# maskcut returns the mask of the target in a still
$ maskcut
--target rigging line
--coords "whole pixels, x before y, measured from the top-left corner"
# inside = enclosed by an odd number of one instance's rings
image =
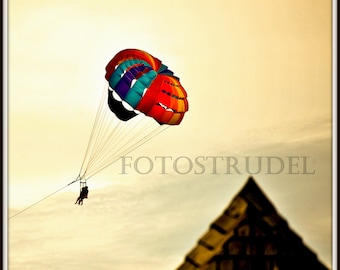
[[[113,118],[112,115],[109,114],[109,111],[107,107],[107,104],[102,104],[102,106],[104,106],[102,115],[101,116],[98,126],[97,133],[96,142],[94,147],[97,148],[97,145],[101,143],[101,139],[100,141],[99,139],[106,136],[105,134],[107,134],[110,130],[110,125],[118,121],[114,121],[117,120]],[[116,124],[117,126],[117,123]],[[103,134],[105,135],[102,135]]]
[[[170,126],[168,126],[163,129],[159,131],[155,134],[149,134],[148,138],[146,137],[145,137],[141,139],[133,145],[123,150],[117,155],[113,157],[113,159],[109,160],[111,161],[104,164],[91,174],[88,178],[89,178],[98,173],[118,160],[123,156],[131,152],[142,145],[150,140],[157,135],[162,132]]]
[[[107,98],[107,85],[103,92],[101,102],[99,106],[97,115],[93,129],[91,135],[85,157],[82,166],[79,173],[85,175],[87,170],[89,166],[97,156],[100,152],[97,148],[101,149],[103,144],[105,145],[105,139],[111,131],[110,126],[119,126],[119,123],[116,118],[111,115],[109,110],[105,105]],[[87,164],[85,170],[84,168],[85,164]]]
[[[127,127],[123,130],[124,134],[123,132],[124,137],[121,141],[127,140],[130,141],[136,138],[140,135],[147,132],[151,126],[155,124],[156,122],[152,119],[145,116],[147,115],[140,114],[140,119],[136,119],[136,121],[130,123],[134,125],[132,127],[126,126]],[[118,145],[116,145],[117,148],[120,143],[121,145],[121,142],[118,142]],[[127,133],[124,131],[128,129],[129,132]],[[137,127],[142,124],[143,126],[141,127]]]
[[[98,111],[93,127],[90,138],[88,144],[86,152],[84,157],[84,161],[82,165],[82,169],[89,154],[92,150],[90,149],[92,149],[95,142],[95,138],[98,136],[96,135],[98,132],[98,125],[100,124],[99,120],[100,120],[102,114],[103,100],[102,100],[101,104],[99,107]]]
[[[92,143],[91,142],[93,138],[97,123],[102,110],[104,101],[106,96],[105,95],[106,90],[107,86],[105,86],[102,95],[99,108],[98,108],[96,116],[91,133],[90,137],[84,157],[80,170],[81,172],[83,167],[90,148]]]
[[[81,179],[78,175],[77,179],[71,182],[65,186],[50,194],[44,197],[38,201],[27,207],[20,211],[8,218],[9,219],[14,218],[14,217],[19,215],[20,214],[36,205],[41,202],[52,196],[65,188],[76,182],[80,180]]]
[[[94,146],[92,150],[91,157],[90,157],[86,168],[89,170],[96,163],[98,159],[102,159],[102,156],[108,151],[107,147],[113,142],[117,142],[116,137],[120,134],[122,129],[123,129],[121,122],[119,122],[112,126],[110,132],[105,132],[108,133],[103,135],[101,134],[98,135],[98,143]]]
[[[135,137],[134,132],[136,134],[135,127],[141,123],[145,117],[141,115],[135,118],[130,120],[131,121],[125,122],[119,121],[116,127],[112,127],[109,135],[102,139],[102,143],[100,148],[98,149],[99,146],[94,149],[87,167],[88,171],[93,167],[101,167],[98,164],[105,162],[110,156],[116,152],[118,147],[123,144],[122,148],[127,143],[131,143]]]
[[[108,163],[113,163],[111,162],[117,155],[117,153],[122,152],[126,149],[128,149],[136,145],[145,138],[147,139],[151,135],[161,128],[161,127],[158,123],[157,125],[154,129],[147,132],[149,128],[144,127],[144,131],[145,132],[132,129],[130,133],[118,142],[118,144],[114,143],[109,145],[109,147],[105,149],[105,151],[100,155],[100,159],[96,160],[96,163],[91,167],[92,171],[95,171],[103,166]],[[154,125],[157,123],[152,119],[150,119],[151,120],[147,123],[149,127],[150,126]],[[144,121],[149,120],[149,119],[143,117]],[[146,134],[142,134],[146,132],[148,133]]]
[[[122,147],[119,145],[125,145],[130,143],[136,137],[135,132],[136,134],[135,128],[140,122],[141,121],[137,122],[137,124],[133,122],[126,123],[120,130],[119,129],[111,141],[109,137],[108,140],[105,145],[106,146],[101,153],[101,157],[105,158],[108,155],[110,155],[115,152],[117,148]]]
[[[98,121],[97,121],[95,130],[94,135],[91,142],[91,146],[89,150],[89,154],[87,158],[87,163],[91,161],[93,158],[94,152],[95,154],[94,149],[98,149],[98,145],[102,144],[100,139],[105,135],[101,135],[104,133],[105,133],[108,128],[108,124],[104,121],[108,118],[108,113],[104,105],[104,103],[101,104],[102,109],[102,113],[99,116]]]
[[[89,155],[87,167],[85,168],[88,168],[91,163],[95,160],[97,156],[105,145],[107,138],[109,135],[111,131],[109,129],[111,122],[111,120],[109,124],[104,121],[105,119],[101,121],[101,122],[97,132],[96,133],[95,141],[92,146],[91,150],[91,154]],[[119,123],[115,123],[115,125],[112,125],[118,128],[119,127]],[[105,114],[103,118],[107,118]]]
[[[99,156],[103,151],[107,151],[105,147],[107,146],[111,139],[117,137],[119,133],[120,134],[124,127],[120,127],[121,123],[111,112],[106,106],[103,110],[104,113],[100,116],[100,123],[96,135],[95,143],[93,143],[91,150],[92,151],[88,160],[87,169],[93,163],[95,163],[98,158],[98,154]]]
[[[117,141],[117,139],[116,138],[120,136],[120,135],[126,128],[125,124],[123,127],[122,122],[123,121],[120,121],[114,125],[111,125],[111,123],[108,123],[106,128],[107,130],[107,134],[104,135],[100,134],[98,136],[101,142],[98,146],[94,148],[95,150],[98,154],[105,150],[106,149],[105,147],[112,141]],[[110,117],[115,118],[117,117],[112,114],[111,113]]]
[[[114,159],[109,163],[105,165],[104,165],[100,168],[99,168],[87,177],[87,179],[91,178],[93,176],[106,168],[115,162],[120,159],[121,156],[124,156],[131,152],[137,148],[141,146],[165,130],[171,126],[166,126],[166,127],[162,129],[155,134],[149,136],[149,138],[144,137],[144,138],[139,141],[132,146],[125,150],[120,153],[119,155],[115,156],[115,159]]]

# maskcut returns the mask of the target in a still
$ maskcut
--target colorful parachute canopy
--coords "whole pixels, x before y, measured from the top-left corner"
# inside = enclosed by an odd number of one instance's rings
[[[178,77],[174,76],[172,71],[158,59],[143,51],[135,49],[127,49],[121,51],[107,64],[105,77],[109,84],[108,104],[111,111],[120,119],[126,121],[134,117],[141,112],[148,116],[154,118],[159,124],[178,125],[182,120],[185,113],[188,109],[187,93],[181,85]]]

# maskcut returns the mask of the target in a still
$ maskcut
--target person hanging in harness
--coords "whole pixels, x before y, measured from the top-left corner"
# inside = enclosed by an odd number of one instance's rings
[[[75,203],[75,204],[82,205],[83,205],[83,199],[88,198],[88,187],[86,186],[84,187],[82,187],[79,197],[78,197],[76,202]]]

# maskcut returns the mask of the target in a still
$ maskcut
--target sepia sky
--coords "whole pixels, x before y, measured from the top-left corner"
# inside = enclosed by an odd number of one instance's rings
[[[8,216],[12,216],[65,186],[77,177],[82,162],[105,83],[105,66],[116,53],[125,48],[143,49],[163,61],[180,79],[188,94],[189,108],[181,125],[169,128],[128,155],[132,164],[122,175],[123,164],[120,160],[88,181],[90,194],[82,207],[74,205],[80,186],[75,183],[10,219],[8,223],[8,259],[9,269],[121,269],[175,269],[216,217],[222,212],[250,175],[245,168],[246,157],[280,160],[284,167],[279,173],[270,173],[266,162],[258,172],[252,171],[255,180],[293,229],[328,267],[332,264],[331,242],[332,110],[331,0],[301,0],[253,1],[247,0],[175,1],[103,1],[75,0],[71,1],[9,0],[8,8]],[[139,173],[134,166],[139,157],[153,161],[153,170],[146,174]],[[225,163],[229,156],[238,161],[239,172],[232,170],[228,172]],[[156,156],[170,157],[164,174]],[[204,156],[204,173],[194,160]],[[173,162],[181,156],[181,171]],[[185,168],[191,160],[193,164],[192,170]]]

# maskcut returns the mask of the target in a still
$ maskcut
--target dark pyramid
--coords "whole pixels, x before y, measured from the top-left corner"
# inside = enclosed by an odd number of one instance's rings
[[[316,270],[324,270],[328,269],[318,260],[317,255],[306,246],[304,244],[302,240],[289,226],[287,221],[279,215],[275,208],[251,176],[242,189],[233,199],[226,209],[211,225],[208,231],[199,239],[198,243],[185,258],[185,260],[176,270],[294,270],[303,269]]]

